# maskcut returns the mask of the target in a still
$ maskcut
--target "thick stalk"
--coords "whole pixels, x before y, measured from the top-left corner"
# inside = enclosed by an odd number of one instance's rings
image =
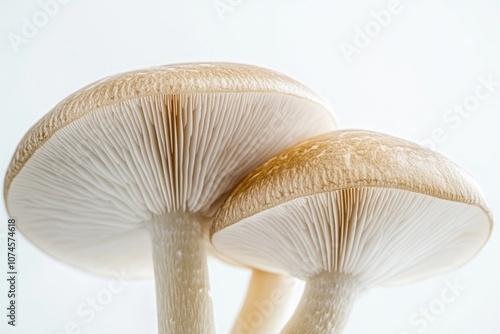
[[[351,276],[339,273],[322,273],[307,280],[303,296],[294,314],[281,333],[284,334],[336,334],[341,333],[346,322],[358,290],[357,284]]]
[[[152,239],[156,294],[157,304],[158,334],[211,334],[215,333],[212,304],[209,294],[209,283],[207,263],[201,224],[192,215],[171,214],[156,217],[148,223]]]
[[[284,318],[291,295],[291,291],[295,285],[296,281],[291,277],[254,270],[243,306],[230,334],[267,334],[278,333],[284,324]]]

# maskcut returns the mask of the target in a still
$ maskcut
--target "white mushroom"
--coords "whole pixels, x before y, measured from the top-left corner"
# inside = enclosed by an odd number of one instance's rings
[[[214,333],[214,328],[203,236],[207,223],[226,195],[248,172],[284,149],[313,135],[331,130],[334,125],[330,113],[318,97],[302,85],[279,73],[251,66],[221,63],[217,64],[183,64],[159,67],[117,75],[94,83],[73,94],[59,104],[27,133],[14,155],[5,179],[4,195],[10,215],[16,218],[20,229],[31,241],[53,257],[94,273],[109,275],[117,272],[128,278],[150,277],[155,272],[159,333]]]
[[[231,194],[216,215],[211,231],[213,245],[218,251],[234,260],[266,271],[289,274],[306,281],[305,292],[295,314],[281,333],[308,334],[340,333],[345,323],[352,304],[359,292],[373,286],[406,283],[454,269],[470,260],[481,248],[489,237],[492,226],[492,218],[479,187],[461,168],[442,155],[412,143],[386,135],[365,131],[336,131],[306,141],[283,152],[248,175]]]

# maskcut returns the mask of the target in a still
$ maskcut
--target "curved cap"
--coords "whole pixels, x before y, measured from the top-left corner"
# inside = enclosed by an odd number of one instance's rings
[[[29,130],[19,145],[6,174],[4,192],[7,208],[11,216],[17,218],[20,229],[30,240],[55,257],[90,271],[105,274],[119,271],[132,278],[152,275],[151,244],[144,223],[157,216],[177,212],[189,213],[201,221],[211,217],[227,193],[251,170],[279,152],[311,136],[329,131],[335,127],[331,113],[319,97],[298,82],[277,72],[247,65],[221,63],[169,65],[121,74],[101,80],[82,89],[66,98]]]
[[[351,273],[367,284],[392,284],[415,280],[455,268],[470,259],[486,241],[492,228],[492,218],[480,189],[475,182],[464,170],[442,155],[407,141],[375,132],[350,130],[333,132],[315,137],[284,151],[252,172],[237,186],[217,213],[211,229],[212,243],[218,251],[242,263],[264,270],[288,273],[305,279],[323,271],[339,271]]]

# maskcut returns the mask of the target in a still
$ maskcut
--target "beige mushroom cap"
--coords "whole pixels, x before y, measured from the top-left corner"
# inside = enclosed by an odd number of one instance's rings
[[[35,244],[55,258],[96,273],[110,274],[118,271],[129,277],[148,277],[152,274],[151,241],[145,222],[171,214],[192,215],[193,220],[206,222],[210,219],[227,194],[247,173],[284,149],[310,137],[334,129],[335,123],[329,110],[318,96],[301,84],[282,74],[255,66],[225,63],[194,63],[163,66],[120,74],[96,82],[67,97],[28,131],[15,152],[5,178],[4,195],[9,214],[18,220],[19,230]]]
[[[32,155],[57,131],[72,122],[99,108],[138,98],[161,95],[193,94],[200,93],[244,93],[253,92],[285,94],[307,100],[328,110],[322,99],[306,87],[293,79],[278,72],[250,65],[229,63],[187,63],[161,66],[123,73],[100,80],[89,85],[69,96],[60,103],[31,128],[26,134],[18,146],[7,171],[4,184],[4,197],[7,198],[8,190],[12,181]]]
[[[389,284],[410,281],[455,268],[474,256],[490,236],[492,225],[492,217],[482,193],[475,181],[460,167],[442,155],[413,143],[383,134],[367,131],[350,130],[333,132],[315,137],[284,151],[249,174],[232,193],[217,213],[211,229],[212,243],[218,251],[231,257],[235,260],[264,270],[290,273],[306,278],[322,271],[337,270],[349,272],[372,284]]]

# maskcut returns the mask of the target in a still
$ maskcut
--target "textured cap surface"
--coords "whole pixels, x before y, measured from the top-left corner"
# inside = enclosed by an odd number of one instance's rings
[[[470,204],[482,208],[492,218],[483,195],[476,183],[461,167],[442,155],[411,142],[380,133],[358,130],[345,130],[332,132],[313,138],[286,150],[255,170],[244,179],[233,192],[218,212],[212,226],[211,234],[260,212],[297,198],[320,193],[352,188],[376,187],[406,190],[447,200]]]

